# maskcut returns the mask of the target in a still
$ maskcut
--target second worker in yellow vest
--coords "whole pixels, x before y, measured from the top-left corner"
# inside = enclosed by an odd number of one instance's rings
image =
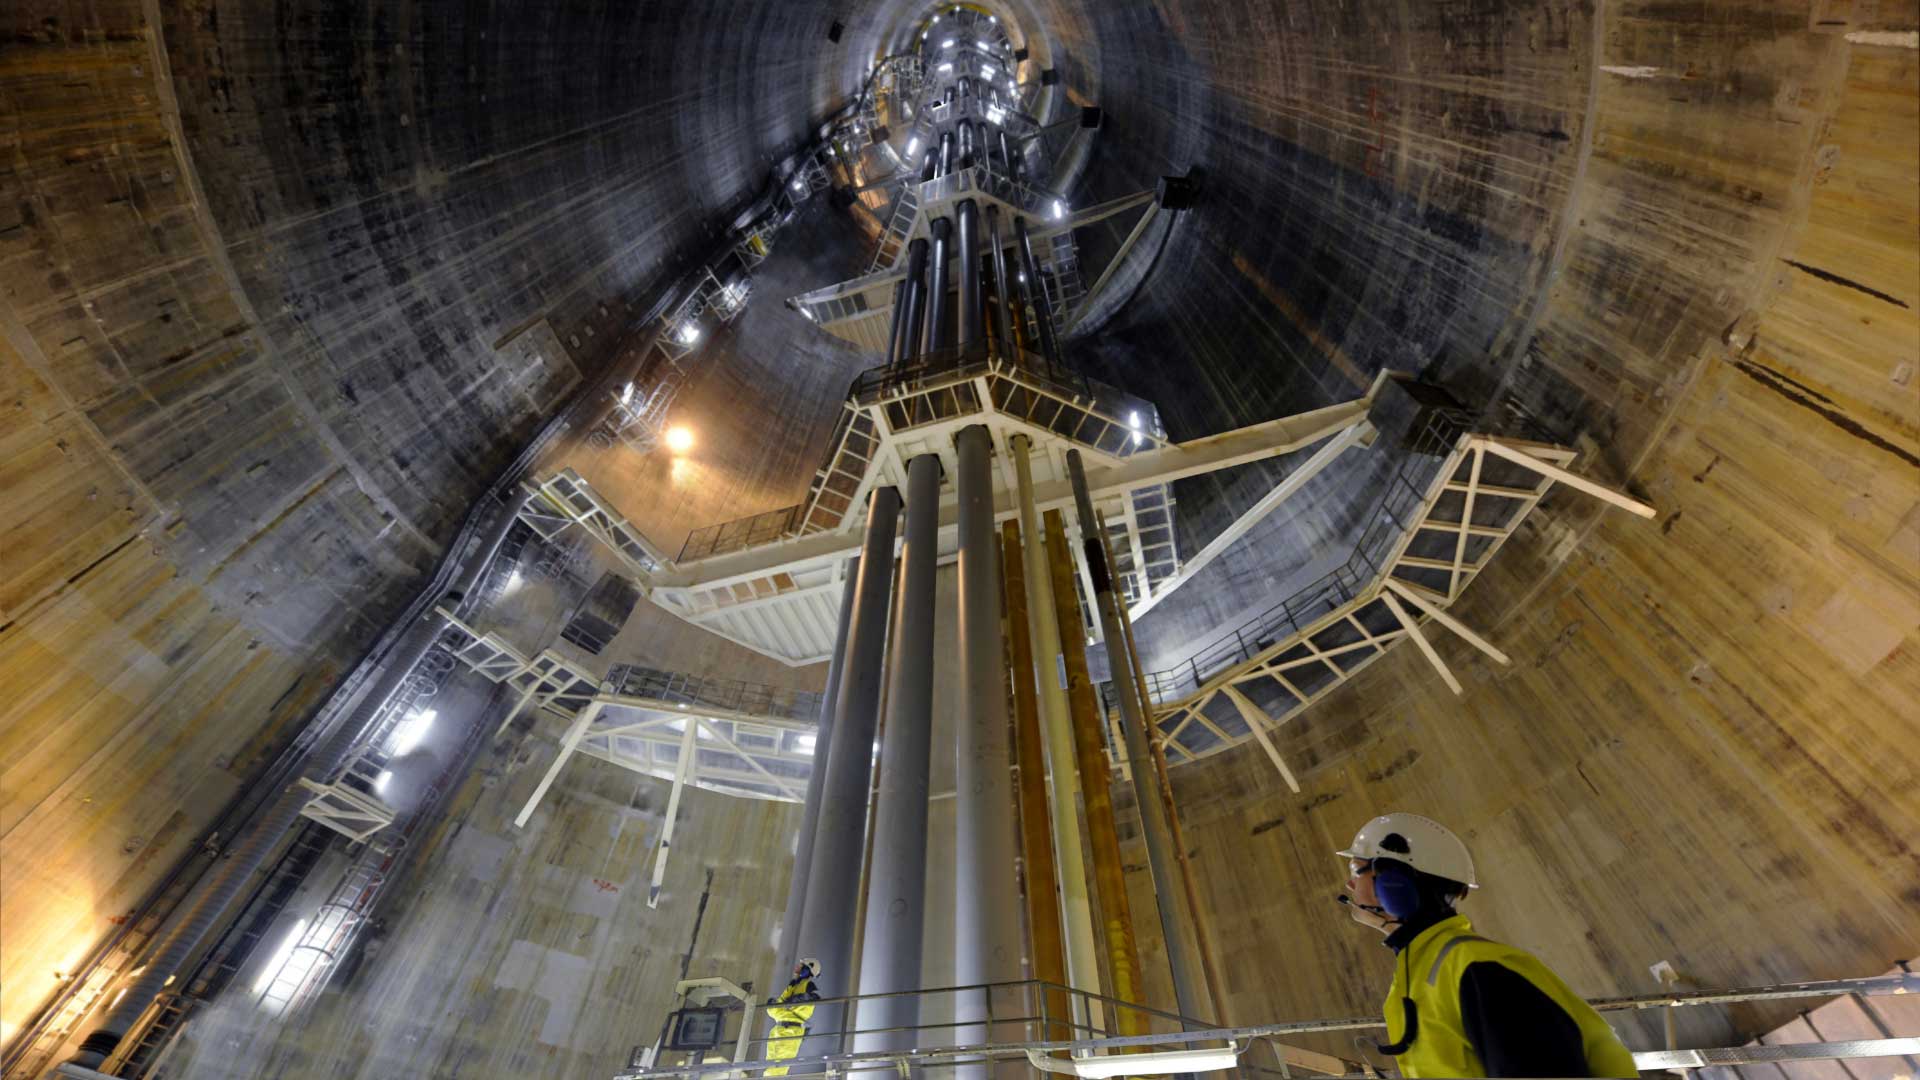
[[[1369,821],[1340,855],[1349,859],[1348,893],[1339,899],[1350,906],[1354,920],[1386,934],[1385,944],[1395,953],[1395,976],[1384,1008],[1389,1038],[1379,1049],[1394,1057],[1406,1077],[1637,1077],[1632,1056],[1597,1012],[1530,953],[1476,935],[1468,918],[1455,912],[1455,904],[1478,885],[1466,846],[1444,826],[1418,815],[1392,812]]]

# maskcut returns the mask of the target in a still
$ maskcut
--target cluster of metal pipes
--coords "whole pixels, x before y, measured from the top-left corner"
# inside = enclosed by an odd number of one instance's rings
[[[992,270],[993,309],[990,315],[983,301],[987,289],[980,249],[983,216],[977,201],[969,197],[955,204],[953,215],[931,218],[928,238],[914,238],[907,246],[906,275],[895,287],[887,364],[892,367],[954,348],[964,351],[991,336],[1014,356],[1029,319],[1035,328],[1040,351],[1052,367],[1060,366],[1057,343],[1026,218],[1014,214],[1010,232],[1020,272],[1010,277],[998,203],[988,202],[984,214],[984,237]],[[928,149],[920,175],[922,184],[979,164],[995,169],[985,124],[962,117],[939,135],[938,143]],[[1021,167],[1004,130],[994,130],[1003,176],[1016,181]],[[956,263],[957,274],[949,278],[949,263]]]
[[[975,424],[956,435],[959,508],[958,716],[956,728],[955,983],[970,986],[1031,977],[1100,995],[1104,983],[1120,1001],[1142,1001],[1143,981],[1123,874],[1101,710],[1089,675],[1072,547],[1063,513],[1036,514],[1027,437],[1012,437],[1020,516],[995,537],[990,432]],[[903,500],[891,486],[872,493],[861,554],[847,580],[778,958],[783,970],[804,955],[821,960],[825,997],[852,996],[857,914],[864,907],[858,965],[858,995],[895,994],[862,1002],[855,1052],[916,1047],[921,989],[933,719],[940,459],[927,453],[908,462],[904,544],[894,560]],[[1124,743],[1180,1015],[1211,1019],[1212,1006],[1197,973],[1191,883],[1179,865],[1162,753],[1148,742],[1142,686],[1125,616],[1077,450],[1067,453],[1085,561],[1115,667]],[[1108,1022],[1091,997],[1049,1001],[1047,1015],[1106,1033],[1145,1034],[1144,1013],[1122,1009]],[[828,1003],[813,1018],[820,1045],[805,1047],[803,1057],[839,1052],[838,1034],[850,1029],[838,1003]],[[988,1042],[984,999],[956,1001],[957,1042]],[[1023,948],[1016,868],[1023,858],[1029,947]],[[873,747],[885,704],[877,789],[872,787]],[[861,875],[870,826],[870,869]],[[1095,902],[1105,949],[1095,940]]]

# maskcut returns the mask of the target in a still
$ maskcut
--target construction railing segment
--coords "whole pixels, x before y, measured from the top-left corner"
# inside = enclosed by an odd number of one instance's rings
[[[1574,454],[1552,445],[1469,434],[1466,414],[1440,409],[1417,433],[1349,555],[1274,605],[1221,636],[1176,667],[1147,675],[1147,690],[1172,763],[1196,760],[1250,739],[1266,742],[1267,733],[1339,686],[1411,632],[1400,597],[1424,612],[1445,607],[1467,586],[1555,482],[1553,478],[1488,451],[1490,444],[1527,455],[1552,468],[1566,465]]]
[[[1282,1041],[1304,1035],[1384,1029],[1379,1017],[1348,1017],[1226,1027],[1037,980],[907,992],[921,1001],[920,1016],[935,1018],[906,1028],[861,1027],[860,1002],[899,994],[822,999],[816,1007],[845,1006],[836,1012],[852,1018],[843,1029],[808,1032],[835,1048],[829,1053],[780,1061],[763,1061],[771,1038],[758,1036],[758,1008],[750,1006],[736,1014],[747,1031],[738,1059],[665,1062],[660,1047],[637,1047],[615,1080],[694,1080],[705,1077],[745,1080],[778,1065],[795,1077],[836,1076],[879,1070],[903,1072],[993,1061],[1025,1061],[1036,1068],[1088,1077],[1160,1074],[1177,1071],[1183,1057],[1189,1070],[1216,1073],[1233,1080],[1293,1076],[1296,1070],[1320,1075],[1377,1075],[1378,1062],[1366,1065],[1296,1047]],[[1635,1063],[1641,1070],[1690,1069],[1741,1064],[1900,1058],[1920,1054],[1920,1034],[1897,1020],[1881,1024],[1883,1038],[1827,1042],[1635,1051]],[[1758,1001],[1820,998],[1889,1001],[1920,992],[1920,974],[1900,972],[1884,976],[1594,999],[1590,1003],[1602,1013],[1677,1009]],[[1048,1004],[1074,998],[1102,1003],[1108,1016],[1131,1010],[1146,1019],[1147,1034],[1121,1036],[1073,1019],[1090,1011],[1079,1005],[1067,1016],[1051,1015]],[[962,1000],[984,1003],[990,1041],[958,1044],[958,1029],[978,1022],[943,1019]],[[859,1051],[855,1036],[913,1030],[916,1050]],[[1202,1055],[1212,1061],[1205,1067],[1190,1064]]]

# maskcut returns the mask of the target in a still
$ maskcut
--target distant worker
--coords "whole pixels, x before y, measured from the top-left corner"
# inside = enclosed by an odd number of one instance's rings
[[[780,995],[768,1002],[767,1012],[774,1021],[765,1057],[770,1061],[789,1061],[799,1054],[816,1002],[821,999],[814,982],[821,970],[819,960],[805,957],[795,965],[792,978]],[[781,1065],[764,1069],[763,1076],[785,1076],[789,1071],[787,1066]]]
[[[1391,813],[1371,819],[1340,854],[1350,860],[1347,895],[1339,896],[1357,922],[1382,932],[1399,961],[1384,1009],[1389,1041],[1378,1048],[1396,1059],[1406,1077],[1638,1077],[1632,1056],[1596,1011],[1531,954],[1477,935],[1466,916],[1455,913],[1455,904],[1478,885],[1468,849],[1450,830],[1427,818],[1407,813]]]

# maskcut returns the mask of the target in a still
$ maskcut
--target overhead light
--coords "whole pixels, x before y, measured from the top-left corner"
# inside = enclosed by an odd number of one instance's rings
[[[695,324],[686,324],[680,328],[677,335],[680,342],[687,345],[691,345],[698,341],[700,336],[700,329]]]
[[[1132,439],[1135,446],[1139,445],[1143,440],[1140,415],[1136,410],[1129,413],[1128,423],[1133,432]]]
[[[671,453],[678,454],[683,454],[690,450],[694,443],[694,436],[690,429],[684,426],[676,425],[667,430],[664,437],[665,444]]]
[[[396,727],[390,742],[389,754],[394,757],[405,755],[420,744],[431,729],[437,716],[437,709],[411,710]]]
[[[988,107],[986,114],[988,120],[995,125],[1002,125],[1004,121],[1004,111],[996,105]]]
[[[1061,201],[1055,199],[1052,204],[1052,215],[1055,220],[1061,220],[1065,215],[1065,209]]]
[[[1239,1061],[1236,1049],[1230,1044],[1226,1047],[1061,1059],[1049,1057],[1044,1051],[1028,1049],[1027,1055],[1032,1066],[1045,1072],[1075,1076],[1083,1080],[1107,1080],[1114,1077],[1159,1075],[1212,1072],[1233,1069]]]
[[[906,148],[906,155],[911,156],[915,153],[919,145],[919,140],[917,136],[910,139],[909,143]]]
[[[796,736],[794,744],[795,752],[810,755],[814,753],[817,739],[815,735],[807,734]]]
[[[993,77],[993,68],[989,65],[982,65],[981,72],[982,77],[990,79]]]
[[[376,793],[384,793],[385,790],[393,775],[390,770],[383,770],[376,778],[373,785]]]
[[[953,69],[953,65],[950,61],[939,65],[937,70],[942,73],[950,73]]]
[[[989,20],[991,24],[997,24],[997,15],[990,15]]]
[[[619,399],[622,404],[630,403],[634,393],[634,382],[628,381],[624,386]]]
[[[302,918],[283,940],[257,978],[253,988],[256,993],[263,992],[269,987],[285,965],[309,924],[309,920]]]
[[[505,591],[511,592],[520,587],[524,580],[522,575],[518,569],[514,569],[510,574],[505,584]]]
[[[941,46],[943,48],[952,48],[956,43],[955,39],[950,38],[945,40],[944,40]]]
[[[806,190],[804,182],[799,179],[795,179],[792,184],[792,188],[797,192],[802,192]]]

